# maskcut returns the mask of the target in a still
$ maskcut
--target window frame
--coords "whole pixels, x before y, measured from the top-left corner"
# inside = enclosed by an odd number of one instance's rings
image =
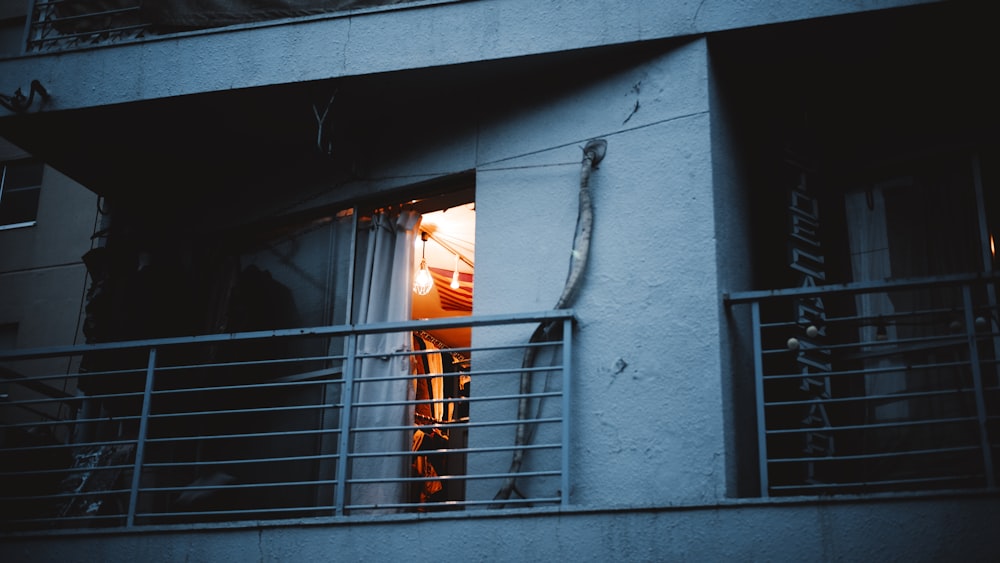
[[[44,179],[44,163],[37,159],[29,157],[0,162],[0,231],[9,230],[33,226],[37,224],[38,210],[40,202],[40,195]],[[5,200],[9,202],[10,194],[24,194],[34,192],[34,197],[30,204],[30,219],[5,223],[3,218],[5,206]],[[8,186],[10,169],[15,166],[37,167],[37,172],[30,169],[27,177],[29,181],[22,185]]]

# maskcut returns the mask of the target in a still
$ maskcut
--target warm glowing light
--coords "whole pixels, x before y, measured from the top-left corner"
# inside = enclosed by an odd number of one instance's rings
[[[417,295],[425,295],[429,293],[433,287],[434,283],[433,279],[427,267],[426,260],[422,259],[421,262],[420,267],[414,279],[413,290]]]
[[[422,249],[421,260],[419,269],[414,278],[413,287],[413,291],[420,296],[428,294],[433,287],[434,283],[426,262],[426,245],[429,235],[425,230],[421,232]]]
[[[994,237],[991,233],[990,235],[990,245],[991,255],[995,260],[996,256],[996,251],[995,246]]]
[[[459,277],[459,257],[456,253],[454,261],[454,269],[453,274],[450,285],[451,288],[456,290],[460,288]]]

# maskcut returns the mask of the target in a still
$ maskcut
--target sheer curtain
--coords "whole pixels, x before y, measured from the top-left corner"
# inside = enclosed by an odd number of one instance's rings
[[[412,400],[412,386],[409,380],[410,358],[404,355],[385,355],[412,349],[410,333],[400,333],[365,335],[359,337],[358,350],[362,356],[355,374],[356,399],[353,426],[356,431],[353,437],[353,453],[377,455],[355,457],[351,466],[351,479],[396,479],[407,476],[409,460],[407,456],[383,454],[409,451],[412,429],[379,430],[390,427],[398,428],[412,425],[413,405],[393,404]],[[363,274],[357,299],[356,324],[364,324],[409,320],[411,313],[411,278],[413,266],[413,246],[421,215],[411,210],[378,212],[374,214],[359,269]],[[352,485],[350,501],[351,505],[382,505],[399,503],[405,501],[406,485],[403,481],[384,483],[361,483]]]
[[[905,181],[891,186],[877,185],[873,189],[845,194],[845,202],[853,281],[881,281],[893,277],[885,203],[883,189],[889,187],[906,187]],[[866,395],[886,395],[906,391],[905,367],[900,357],[886,357],[865,360],[865,368],[879,373],[865,377]],[[863,293],[855,297],[858,316],[866,319],[891,318],[895,312],[893,302],[886,293]],[[885,322],[880,326],[876,322],[859,327],[859,342],[876,342],[878,330],[883,331],[887,340],[896,340],[896,324]],[[875,419],[883,420],[908,416],[908,404],[902,400],[873,406]],[[881,345],[876,348],[864,347],[862,352],[889,351],[888,345]],[[894,367],[899,367],[899,371],[889,371]]]

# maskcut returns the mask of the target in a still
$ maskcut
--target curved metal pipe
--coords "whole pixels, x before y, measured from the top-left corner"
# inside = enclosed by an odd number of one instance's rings
[[[608,142],[602,139],[590,140],[584,147],[580,173],[579,202],[577,221],[569,272],[563,290],[554,308],[558,310],[569,307],[575,299],[581,285],[588,258],[593,222],[593,206],[589,186],[590,173],[604,159]],[[508,475],[493,500],[506,500],[515,492],[522,496],[517,490],[515,474],[519,473],[524,462],[525,448],[531,441],[534,427],[525,422],[531,418],[531,402],[529,396],[532,384],[532,372],[528,370],[534,363],[538,348],[530,347],[525,350],[520,378],[520,398],[518,402],[517,423],[515,434],[515,445]],[[530,344],[550,341],[560,336],[557,330],[562,324],[550,321],[540,323],[529,339]],[[502,508],[504,503],[495,503],[492,508]],[[532,418],[539,418],[537,411]],[[569,494],[568,490],[561,494]]]

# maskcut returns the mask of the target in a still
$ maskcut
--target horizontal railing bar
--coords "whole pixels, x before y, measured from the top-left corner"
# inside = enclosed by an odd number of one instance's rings
[[[43,8],[57,5],[75,1],[79,0],[36,0],[34,4],[34,8]],[[138,8],[141,6],[141,0],[135,0],[135,7]]]
[[[94,447],[124,445],[134,444],[136,440],[121,440],[119,441],[105,441],[91,442],[51,444],[34,446],[28,446],[6,447],[0,449],[3,453],[14,452],[61,449],[66,449],[75,450]],[[75,423],[75,421],[65,421],[68,423]],[[78,456],[84,454],[74,454]]]
[[[373,504],[359,505],[349,504],[345,506],[345,510],[386,509],[384,510],[403,509],[414,509],[427,506],[443,506],[454,507],[495,505],[499,504],[506,505],[550,503],[559,503],[562,499],[559,497],[532,497],[530,498],[515,498],[500,500],[460,501],[449,501],[437,503],[427,503],[423,504],[411,503],[399,503]]]
[[[257,488],[269,488],[283,486],[305,486],[328,485],[335,485],[339,482],[334,479],[316,479],[318,480],[300,481],[287,481],[265,482],[243,483],[236,483],[224,485],[196,485],[184,486],[140,488],[138,492],[143,493],[152,494],[166,492],[174,492],[219,490],[223,490]]]
[[[558,348],[563,343],[557,340],[555,341],[527,342],[489,347],[478,347],[471,350],[477,353],[510,350],[519,350],[533,348]],[[407,357],[432,353],[440,353],[444,351],[451,351],[451,349],[443,350],[403,350],[388,352],[363,352],[359,351],[354,357],[358,359],[384,359],[396,357]]]
[[[813,483],[797,485],[772,485],[769,489],[776,490],[819,489],[828,488],[865,487],[889,485],[912,484],[930,482],[941,482],[961,480],[983,479],[984,475],[980,473],[976,474],[958,474],[954,475],[904,479],[879,480],[827,483]]]
[[[725,304],[733,305],[784,297],[808,297],[842,293],[873,293],[890,288],[894,290],[909,289],[976,283],[988,284],[995,283],[1000,275],[991,273],[977,273],[934,276],[917,278],[888,279],[876,281],[865,281],[815,286],[762,290],[738,291],[723,296]]]
[[[19,407],[23,408],[29,405],[63,405],[77,403],[81,403],[88,397],[80,396],[67,395],[66,397],[52,397],[33,399],[0,400],[0,407]]]
[[[461,375],[467,375],[471,377],[477,377],[508,374],[515,375],[523,373],[542,373],[547,372],[560,371],[563,366],[559,365],[525,368],[520,367],[512,368],[500,368],[488,370],[478,370],[462,371]],[[402,375],[397,376],[371,377],[355,378],[355,384],[396,381],[403,380],[409,381],[414,376]],[[454,376],[458,376],[457,372],[453,373],[435,374],[425,374],[431,377]]]
[[[267,458],[234,459],[220,460],[187,461],[175,462],[148,462],[143,465],[144,468],[194,467],[214,466],[223,465],[242,465],[260,463],[269,463],[331,459],[337,458],[341,454],[318,454],[309,456],[290,456]]]
[[[549,471],[525,471],[514,473],[506,473],[463,475],[464,480],[473,480],[500,479],[513,476],[520,477],[549,477],[561,475],[559,470],[551,470]],[[421,482],[429,480],[423,477],[400,477],[402,478],[384,479],[348,479],[346,483],[353,484],[368,484],[416,482]]]
[[[545,392],[518,394],[494,395],[487,397],[474,397],[462,398],[453,402],[472,402],[514,400],[525,398],[533,398],[556,397],[563,395],[560,391],[552,391],[550,392]],[[428,402],[422,400],[418,401],[398,401],[376,402],[354,402],[352,406],[355,408],[371,408],[387,406],[395,406],[424,403]]]
[[[133,420],[137,420],[141,417],[137,416],[117,416],[113,418],[69,419],[61,420],[53,420],[39,421],[31,423],[17,423],[3,424],[3,428],[22,428],[45,427],[68,425],[74,425],[90,423],[107,422],[120,422]]]
[[[376,427],[366,427],[359,430],[376,432],[380,430],[385,431],[390,431],[426,429],[463,429],[510,426],[520,424],[531,425],[550,424],[563,422],[563,418],[559,417],[511,419],[483,421],[479,422],[451,422],[440,424],[394,426]],[[352,428],[352,432],[358,431],[358,428]]]
[[[44,495],[18,496],[0,496],[0,502],[15,501],[42,500],[74,499],[78,498],[111,495],[121,495],[130,493],[130,489],[107,489],[109,490],[91,491],[82,491],[68,492]]]
[[[847,355],[845,359],[854,361],[878,359],[918,352],[926,352],[954,346],[967,350],[970,342],[967,334],[963,334],[952,341],[932,342],[928,345],[918,341],[895,349],[885,349],[881,347],[871,346],[872,350],[862,351]],[[991,333],[975,333],[975,343],[989,342],[999,334],[990,332]],[[909,342],[911,340],[897,340],[891,342],[897,344]]]
[[[62,522],[70,522],[83,521],[89,524],[96,521],[119,520],[125,521],[126,515],[123,511],[123,513],[100,515],[102,514],[71,516],[60,516],[11,520],[13,519],[0,520],[0,525],[5,524],[24,524],[37,523],[46,524]]]
[[[25,377],[4,368],[0,366],[0,378],[10,384],[19,385],[36,393],[42,395],[55,399],[63,399],[72,398],[73,396],[67,392],[37,380]],[[68,379],[65,375],[61,378]]]
[[[228,434],[191,435],[150,438],[145,439],[147,444],[152,443],[161,443],[191,441],[207,441],[225,439],[259,438],[283,436],[321,435],[330,434],[339,434],[342,430],[335,428],[331,429],[305,430],[286,430],[271,432],[263,432]]]
[[[136,398],[142,398],[143,392],[135,392],[133,393],[103,394],[87,395],[76,395],[63,398],[27,399],[21,399],[5,401],[0,401],[0,407],[5,406],[18,406],[32,404],[66,404],[81,403],[87,400],[100,399],[111,399],[135,397]]]
[[[149,415],[149,419],[160,419],[184,417],[199,416],[208,416],[232,414],[254,414],[286,411],[321,410],[341,408],[341,405],[333,404],[318,404],[316,405],[299,405],[272,407],[263,407],[207,411],[187,411],[175,413],[158,413]]]
[[[975,393],[973,388],[956,388],[919,392],[907,392],[888,394],[876,394],[845,397],[817,398],[789,401],[764,402],[764,407],[774,407],[819,404],[831,404],[857,402],[880,401],[884,400],[888,403],[915,398],[948,395],[956,396],[968,393]]]
[[[571,308],[533,313],[517,313],[463,317],[446,317],[415,321],[375,323],[362,325],[338,325],[304,328],[278,329],[274,330],[202,335],[103,343],[85,344],[28,349],[0,350],[0,362],[15,359],[30,359],[81,354],[94,351],[127,350],[180,346],[193,344],[289,338],[300,338],[314,336],[339,336],[373,334],[454,328],[469,328],[518,324],[523,324],[572,319],[574,314]]]
[[[427,426],[406,425],[377,427],[357,427],[351,428],[351,433],[362,432],[370,432],[374,433],[426,428],[452,429],[465,428],[501,427],[521,424],[528,425],[533,425],[555,423],[560,423],[564,419],[557,417],[552,417],[548,418],[508,419],[479,422],[461,422],[425,425]]]
[[[969,451],[978,451],[980,446],[970,446],[966,447],[940,448],[933,449],[896,451],[884,452],[873,454],[858,454],[816,457],[786,458],[768,458],[767,463],[792,463],[822,461],[845,461],[867,459],[873,459],[890,458],[917,455],[931,455],[941,453],[945,453]]]
[[[311,511],[328,511],[332,513],[334,509],[332,505],[330,506],[310,506],[288,507],[256,508],[229,510],[194,511],[184,512],[153,512],[149,513],[141,512],[136,512],[136,518],[190,517],[201,516],[218,516],[248,514],[268,514]]]
[[[405,379],[408,380],[432,380],[437,378],[462,376],[479,377],[508,373],[514,374],[525,373],[542,373],[552,371],[560,371],[562,366],[557,365],[555,366],[544,366],[528,368],[483,370],[479,371],[471,370],[463,370],[459,372],[452,372],[421,374],[415,374],[411,376],[398,376],[382,378],[367,378],[357,379],[354,381],[362,383],[378,381],[389,381]]]
[[[105,376],[128,375],[134,375],[141,378],[145,378],[145,368],[128,368],[124,369],[116,370],[77,372],[64,372],[39,375],[23,375],[16,378],[7,379],[10,382],[45,381],[63,379],[90,379]]]
[[[524,342],[501,345],[468,347],[461,347],[433,350],[414,350],[398,353],[398,355],[424,355],[438,353],[448,353],[455,352],[467,354],[473,352],[477,353],[505,351],[532,348],[558,347],[563,343],[559,340],[552,341],[530,342]],[[358,356],[361,357],[378,357],[376,356]]]
[[[308,362],[330,361],[331,360],[340,361],[344,360],[347,356],[339,355],[325,355],[323,356],[314,356],[279,358],[247,360],[237,360],[221,362],[213,362],[159,366],[156,369],[157,373],[167,373],[177,371],[185,373],[192,370],[209,370],[217,368],[262,366],[269,365]],[[328,368],[333,372],[334,368]],[[316,370],[320,372],[327,370]]]
[[[807,373],[787,373],[768,375],[763,376],[763,380],[799,379],[803,378],[856,376],[872,374],[874,375],[904,372],[912,372],[930,369],[965,366],[971,364],[968,360],[957,362],[941,362],[880,367],[867,369],[819,371]]]
[[[909,420],[881,423],[876,423],[857,425],[828,426],[820,427],[802,427],[787,429],[769,429],[764,432],[769,435],[822,432],[832,432],[854,430],[862,430],[880,428],[893,428],[924,425],[945,424],[963,422],[968,422],[978,420],[974,415],[967,417],[957,417],[941,419],[931,419]]]
[[[40,417],[46,420],[46,422],[39,422],[32,424],[27,424],[27,426],[49,425],[54,426],[69,424],[69,422],[63,419],[58,418],[50,413],[47,413],[29,406],[21,406],[20,408],[31,413],[32,415]],[[25,423],[18,425],[4,425],[10,427],[24,427]],[[1,401],[0,406],[5,406]]]
[[[73,474],[86,473],[94,471],[108,471],[126,469],[130,469],[135,466],[131,464],[125,465],[107,465],[105,466],[99,465],[84,467],[73,467],[53,469],[36,469],[12,472],[6,471],[0,471],[0,477],[8,477],[25,476],[43,474]]]
[[[924,348],[937,348],[954,345],[967,346],[968,340],[966,334],[950,334],[948,335],[937,335],[922,337],[877,341],[862,341],[834,344],[817,345],[811,349],[822,350],[846,350],[860,348],[886,348],[903,344],[917,344],[932,343]],[[762,353],[769,355],[783,353],[796,352],[785,347],[764,349]],[[901,354],[920,350],[921,348],[906,347],[898,350],[893,349],[886,351],[885,355]],[[856,355],[851,355],[845,359],[863,359],[863,357]]]
[[[563,446],[558,443],[547,443],[545,444],[528,444],[517,446],[502,446],[446,449],[442,450],[433,450],[437,453],[487,453],[504,452],[522,450],[532,450],[559,449]],[[425,451],[401,451],[359,452],[351,452],[346,455],[352,459],[378,457],[396,457],[419,456],[426,455]]]
[[[853,324],[859,321],[863,321],[856,326],[876,326],[881,323],[887,325],[892,325],[894,319],[903,319],[926,316],[935,316],[956,313],[955,308],[941,308],[921,309],[913,311],[900,311],[875,315],[874,316],[866,315],[828,316],[823,319],[823,324],[827,326],[846,324]],[[795,327],[804,326],[799,320],[763,322],[759,325],[763,329]],[[873,293],[888,293],[887,290]]]
[[[466,421],[445,422],[441,424],[433,424],[406,426],[397,426],[392,428],[397,430],[408,429],[432,429],[436,428],[441,429],[466,429],[505,426],[520,424],[542,424],[561,423],[564,419],[560,417],[548,417],[544,418],[514,419],[484,421],[474,422],[470,420]]]
[[[157,397],[198,393],[271,388],[283,389],[288,388],[307,387],[333,385],[342,385],[343,381],[339,380],[320,380],[276,382],[249,383],[245,384],[213,386],[207,387],[175,388],[171,389],[161,389],[152,391],[151,395]]]

